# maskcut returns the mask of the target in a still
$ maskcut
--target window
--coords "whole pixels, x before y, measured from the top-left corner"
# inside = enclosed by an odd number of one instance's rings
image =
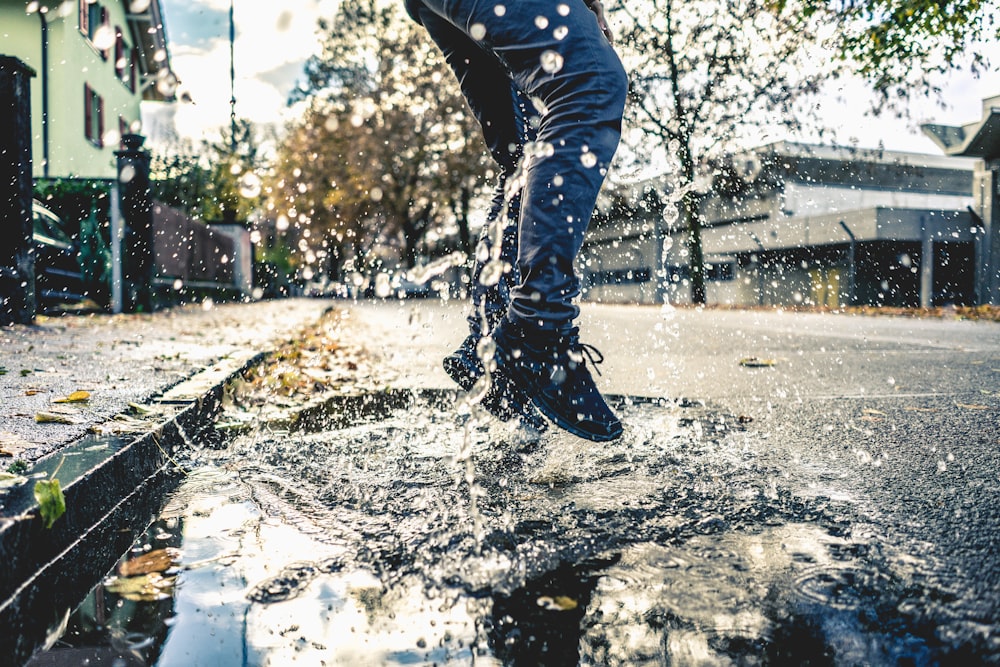
[[[104,121],[103,123],[104,107],[103,99],[87,84],[85,84],[84,95],[85,95],[84,108],[85,137],[91,144],[99,148],[103,148]]]
[[[116,75],[121,82],[128,88],[134,92],[134,88],[132,82],[132,69],[133,61],[131,55],[131,51],[124,39],[122,29],[116,26],[115,33],[115,41],[114,64]]]
[[[727,262],[722,263],[706,264],[706,278],[711,281],[727,282],[735,280],[735,270],[734,263]]]
[[[101,28],[109,26],[109,21],[107,9],[95,0],[91,1],[87,0],[78,0],[79,16],[79,27],[81,34],[82,32],[93,45],[99,39],[98,32]],[[106,60],[109,54],[108,50],[111,45],[107,44],[103,50],[94,45]]]

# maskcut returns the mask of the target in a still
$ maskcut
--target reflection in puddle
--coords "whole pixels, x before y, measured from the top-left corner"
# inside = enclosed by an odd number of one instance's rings
[[[226,449],[191,451],[191,472],[114,577],[95,589],[52,650],[35,658],[31,665],[79,665],[81,652],[123,661],[90,664],[232,667],[246,665],[576,665],[935,664],[975,638],[967,631],[949,642],[934,623],[916,624],[933,594],[917,580],[925,558],[898,554],[850,529],[842,507],[822,498],[797,499],[775,485],[778,473],[762,465],[741,431],[706,409],[646,404],[625,410],[630,427],[624,440],[599,447],[558,434],[532,439],[506,425],[472,425],[481,540],[474,540],[461,430],[446,410],[409,408],[379,420],[318,432],[257,432],[237,438]],[[122,580],[155,575],[170,586],[127,588]]]

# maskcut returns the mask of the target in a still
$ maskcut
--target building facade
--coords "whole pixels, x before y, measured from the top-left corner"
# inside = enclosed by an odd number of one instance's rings
[[[0,0],[0,54],[16,57],[35,71],[31,87],[33,177],[38,178],[62,178],[113,179],[116,175],[115,151],[119,149],[121,135],[141,132],[140,102],[173,100],[177,81],[171,70],[159,0],[75,0],[28,2],[21,0]]]
[[[709,304],[754,305],[816,305],[834,307],[855,304],[908,306],[973,303],[975,296],[973,274],[975,230],[971,217],[973,161],[900,152],[872,151],[781,142],[756,149],[719,166],[708,194],[701,197],[702,244],[706,263],[706,297]],[[627,210],[595,216],[581,266],[587,298],[600,301],[689,303],[688,230],[678,228],[669,203],[669,183],[652,181],[639,185]]]
[[[978,158],[973,179],[973,193],[975,201],[971,210],[976,228],[976,283],[977,303],[1000,305],[1000,95],[982,100],[982,118],[959,127],[928,124],[923,126],[925,133],[935,141],[947,155]]]

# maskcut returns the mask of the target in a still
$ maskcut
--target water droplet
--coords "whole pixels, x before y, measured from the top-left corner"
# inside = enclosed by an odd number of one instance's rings
[[[597,163],[597,159],[596,155],[588,151],[581,154],[580,160],[584,167],[589,168],[593,168]]]
[[[374,290],[376,296],[380,298],[388,297],[391,291],[391,286],[388,274],[383,273],[376,274]]]
[[[176,92],[178,81],[177,77],[171,72],[163,70],[157,79],[156,89],[163,97],[172,97]]]
[[[546,50],[541,54],[540,61],[543,70],[548,73],[554,73],[559,72],[562,68],[564,63],[563,56],[554,50]]]
[[[119,178],[120,183],[127,183],[131,182],[134,178],[136,174],[135,167],[130,164],[125,164],[120,171]]]
[[[149,7],[151,3],[151,0],[132,0],[129,4],[130,11],[133,13],[142,13],[146,11]]]
[[[254,172],[247,172],[240,180],[240,193],[244,198],[253,199],[259,197],[261,193],[261,179]]]
[[[663,220],[669,225],[675,223],[679,217],[679,209],[674,203],[668,203],[664,208],[661,215]]]
[[[500,260],[494,259],[484,265],[479,277],[479,283],[484,286],[493,286],[498,284],[504,272],[504,262]]]
[[[339,127],[339,119],[335,116],[331,116],[326,119],[324,125],[326,130],[330,132],[336,132]]]
[[[381,188],[377,187],[373,187],[370,191],[370,197],[373,202],[378,202],[382,200],[383,196],[383,192]]]
[[[474,23],[470,28],[470,35],[473,39],[478,40],[482,40],[486,35],[486,28],[484,24],[478,23]]]
[[[94,32],[92,43],[99,50],[104,51],[109,49],[114,46],[116,38],[115,32],[110,25],[103,25]]]

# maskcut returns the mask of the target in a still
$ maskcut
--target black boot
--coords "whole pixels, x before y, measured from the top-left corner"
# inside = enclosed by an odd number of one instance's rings
[[[494,373],[491,378],[491,386],[479,404],[498,419],[505,422],[516,416],[520,416],[524,424],[540,432],[547,430],[547,423],[533,406],[529,397],[515,389],[506,379]],[[470,334],[454,352],[444,358],[443,365],[445,371],[464,391],[470,391],[478,380],[485,374],[482,363],[476,348],[480,338],[474,334]]]
[[[508,376],[516,389],[531,397],[534,403],[543,414],[562,428],[577,436],[600,442],[610,441],[619,437],[623,431],[622,423],[613,413],[598,390],[586,366],[587,358],[594,364],[601,363],[604,359],[595,348],[580,343],[576,326],[564,334],[542,331],[504,318],[494,331],[493,336],[497,349],[498,376]]]

